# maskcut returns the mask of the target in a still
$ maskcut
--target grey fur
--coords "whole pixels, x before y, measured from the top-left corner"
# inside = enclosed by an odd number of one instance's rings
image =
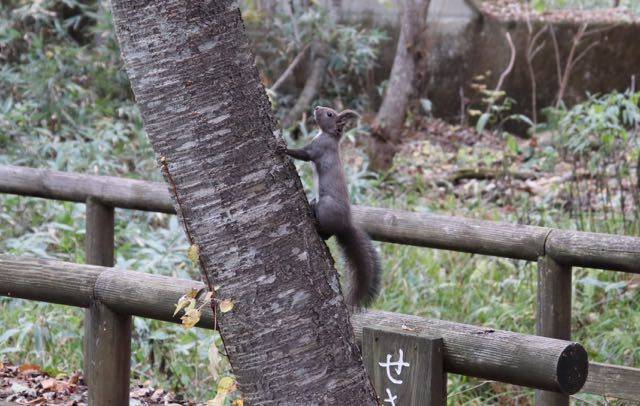
[[[312,204],[319,232],[325,239],[335,235],[350,267],[349,284],[347,299],[350,305],[367,306],[374,300],[379,291],[381,267],[377,253],[366,233],[353,224],[351,215],[348,191],[339,151],[339,144],[346,124],[349,119],[360,117],[350,109],[339,113],[329,108],[317,106],[314,111],[314,117],[321,130],[311,143],[300,149],[286,149],[286,153],[293,158],[313,162],[316,175],[316,199]]]

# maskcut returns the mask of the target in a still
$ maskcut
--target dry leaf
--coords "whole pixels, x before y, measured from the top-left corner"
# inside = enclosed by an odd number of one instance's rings
[[[176,305],[176,309],[173,314],[174,318],[181,309],[185,308],[185,313],[190,309],[195,307],[196,303],[195,299],[200,291],[199,289],[192,288],[190,292],[180,297]]]
[[[213,343],[210,348],[208,352],[208,356],[209,362],[208,368],[214,380],[217,380],[219,376],[218,371],[221,360],[217,346]]]
[[[193,244],[189,247],[188,254],[188,258],[194,265],[198,265],[199,263],[199,248],[197,244]]]
[[[200,320],[201,314],[200,310],[192,307],[189,307],[185,310],[185,314],[181,318],[182,324],[185,329],[193,328],[198,322]]]
[[[146,387],[140,387],[142,388],[137,388],[133,390],[129,393],[132,398],[142,398],[147,396],[153,392],[152,388]]]
[[[221,301],[219,305],[222,313],[226,313],[232,310],[234,306],[234,304],[231,300],[227,299],[222,301]]]
[[[195,307],[195,299],[189,298],[185,295],[181,297],[180,297],[177,304],[176,305],[176,309],[174,312],[173,316],[175,317],[180,310],[185,309],[185,313],[189,308],[191,308]]]
[[[207,401],[207,406],[223,406],[226,398],[226,394],[218,392],[215,397],[216,398]]]
[[[77,385],[81,376],[79,372],[75,372],[69,379],[68,381],[70,385]]]
[[[43,391],[48,391],[59,392],[63,391],[68,388],[69,384],[66,383],[62,381],[53,378],[44,379],[41,383]]]
[[[218,385],[217,392],[220,393],[228,394],[234,392],[236,389],[236,383],[233,377],[224,377],[219,381]]]
[[[55,388],[56,384],[58,381],[57,380],[53,378],[48,378],[50,379],[46,379],[40,384],[42,385],[42,389],[46,391],[47,390],[54,388]]]
[[[192,288],[188,294],[187,293],[187,297],[191,299],[195,299],[198,295],[204,288],[196,289],[197,288]]]
[[[237,399],[232,402],[232,406],[243,406],[244,404],[244,403],[243,399]]]
[[[27,364],[22,364],[18,369],[19,372],[27,374],[30,373],[40,373],[41,371],[41,367],[37,365],[33,364],[31,364],[25,363]]]
[[[209,291],[208,291],[202,300],[202,303],[205,304],[210,302],[213,297],[213,292]]]

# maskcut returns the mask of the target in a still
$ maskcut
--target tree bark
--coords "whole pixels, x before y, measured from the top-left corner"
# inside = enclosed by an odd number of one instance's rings
[[[372,133],[373,137],[370,154],[372,170],[386,170],[391,166],[400,138],[401,131],[403,126],[410,96],[415,85],[416,69],[418,63],[423,56],[422,51],[423,37],[426,27],[426,19],[430,0],[404,0],[403,5],[403,12],[400,35],[393,64],[384,98],[375,120]]]
[[[276,150],[282,141],[274,123],[269,103],[255,66],[236,1],[114,0],[112,4],[114,20],[125,63],[147,132],[160,162],[188,239],[200,249],[198,259],[203,277],[210,289],[215,286],[215,302],[231,300],[234,308],[227,312],[217,311],[217,322],[239,387],[247,404],[376,404],[375,394],[363,366],[330,254],[315,229],[307,202],[292,162]]]

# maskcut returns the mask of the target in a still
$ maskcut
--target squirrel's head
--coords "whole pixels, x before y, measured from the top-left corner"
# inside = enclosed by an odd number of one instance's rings
[[[339,113],[332,109],[327,107],[317,106],[314,110],[314,117],[316,122],[322,131],[339,139],[341,138],[345,126],[349,120],[359,118],[358,114],[352,110],[345,110]]]

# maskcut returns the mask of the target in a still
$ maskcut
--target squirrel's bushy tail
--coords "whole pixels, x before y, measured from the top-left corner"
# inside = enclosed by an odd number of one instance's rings
[[[337,240],[343,251],[349,268],[349,283],[347,296],[347,300],[350,305],[359,305],[364,307],[370,304],[378,294],[380,286],[381,268],[379,257],[375,249],[366,233],[356,226],[352,226],[347,231],[336,236]]]

